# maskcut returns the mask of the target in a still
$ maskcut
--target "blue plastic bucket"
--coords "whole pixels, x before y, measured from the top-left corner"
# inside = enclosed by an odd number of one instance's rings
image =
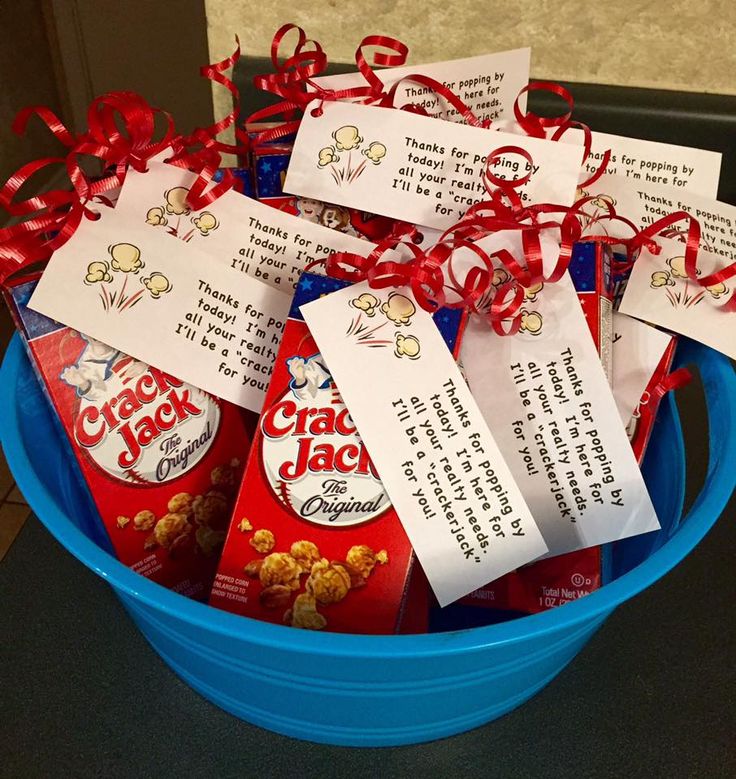
[[[58,540],[82,562],[110,583],[135,622],[164,661],[196,691],[236,716],[279,733],[325,743],[364,746],[409,744],[456,734],[492,720],[520,705],[553,679],[572,660],[616,606],[640,592],[683,559],[713,525],[731,496],[736,478],[736,377],[727,359],[705,347],[685,341],[678,350],[677,364],[697,366],[705,389],[710,424],[710,456],[706,482],[687,517],[680,523],[685,479],[684,449],[674,400],[669,396],[662,405],[643,471],[664,529],[614,545],[614,571],[618,578],[595,593],[551,611],[484,628],[420,636],[358,636],[312,633],[241,618],[191,601],[142,578],[117,562],[98,536],[68,460],[64,447],[17,336],[8,350],[1,370],[0,417],[3,447],[14,476],[34,511]]]

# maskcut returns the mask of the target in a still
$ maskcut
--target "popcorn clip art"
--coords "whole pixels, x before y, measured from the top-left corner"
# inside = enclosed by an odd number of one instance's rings
[[[337,186],[349,185],[358,179],[363,173],[368,162],[376,166],[380,165],[387,154],[387,146],[379,141],[371,141],[366,148],[361,148],[364,140],[360,133],[359,128],[351,125],[345,125],[333,131],[331,137],[333,143],[319,150],[317,163],[318,169],[329,169],[331,175]],[[354,166],[352,152],[360,153],[364,158]]]

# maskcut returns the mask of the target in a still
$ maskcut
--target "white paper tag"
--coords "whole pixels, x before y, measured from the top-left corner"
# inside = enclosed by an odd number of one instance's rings
[[[544,554],[547,550],[535,523],[451,355],[430,315],[418,307],[407,290],[380,293],[364,284],[348,287],[300,308],[337,386],[442,607],[505,573]],[[376,302],[367,315],[361,294],[370,295]]]
[[[530,289],[522,311],[522,331],[513,336],[499,336],[473,316],[465,330],[460,357],[474,397],[540,529],[552,556],[654,530],[660,526],[621,421],[596,349],[569,274],[557,283]],[[548,269],[558,248],[549,240],[543,242],[545,265]]]
[[[665,185],[710,197],[716,197],[719,181],[722,156],[719,152],[592,131],[590,156],[584,164],[580,179],[584,181],[597,171],[607,150],[611,151],[610,161],[606,169],[608,175],[617,175],[643,185],[654,184]],[[584,141],[583,131],[573,128],[564,133],[561,142],[579,145]],[[524,133],[514,119],[497,122],[492,128],[508,132]],[[552,137],[557,128],[549,128],[547,137]]]
[[[677,240],[658,238],[657,242],[661,247],[661,253],[655,256],[644,248],[635,263],[620,305],[620,311],[692,338],[736,359],[736,312],[721,310],[718,304],[725,301],[733,290],[734,280],[704,288],[687,279],[684,273],[684,245]],[[705,276],[725,265],[710,253],[700,250],[697,260]]]
[[[645,323],[615,311],[613,317],[613,393],[623,425],[628,425],[649,383],[672,340],[672,336]]]
[[[533,164],[530,180],[519,190],[525,202],[572,202],[577,185],[582,157],[582,147],[521,136],[500,133],[399,111],[347,103],[326,102],[321,116],[314,117],[308,107],[298,132],[284,187],[285,191],[395,217],[423,226],[445,229],[458,221],[470,205],[485,197],[482,175],[488,155],[496,149],[509,145],[523,148],[532,156]],[[526,174],[528,165],[518,154],[502,155],[491,171],[501,178],[516,179]]]
[[[531,51],[528,47],[513,50],[444,62],[376,70],[376,75],[388,89],[405,76],[417,74],[426,76],[442,83],[462,99],[480,120],[489,119],[493,121],[512,112],[514,102],[521,89],[528,84]],[[460,120],[458,112],[442,98],[435,95],[432,91],[418,83],[406,82],[397,89],[395,100],[396,109],[408,104],[418,104],[431,114],[450,121]],[[358,72],[314,78],[314,83],[323,89],[342,90],[366,85],[362,76]],[[522,110],[526,109],[526,93],[519,98]]]
[[[193,211],[184,203],[188,190],[196,179],[196,175],[177,167],[159,162],[150,162],[146,174],[129,170],[116,210],[127,215],[133,223],[146,225],[161,233],[179,238],[239,272],[247,274],[283,291],[293,293],[300,274],[308,264],[338,251],[366,254],[374,247],[371,243],[273,208],[231,190],[200,211]]]
[[[260,412],[292,296],[213,259],[190,244],[178,241],[116,210],[103,209],[98,221],[83,220],[71,239],[54,253],[30,301],[29,307],[210,393],[254,411]]]

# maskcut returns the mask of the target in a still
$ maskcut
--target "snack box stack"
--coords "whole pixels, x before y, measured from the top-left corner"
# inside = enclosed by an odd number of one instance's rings
[[[233,502],[251,440],[244,411],[27,308],[36,280],[8,286],[5,296],[38,377],[71,449],[78,477],[90,495],[117,558],[138,573],[180,593],[201,600],[207,599],[232,510]]]
[[[299,306],[346,286],[347,282],[305,272],[300,279],[284,333],[210,600],[212,605],[257,619],[299,627],[343,632],[380,634],[426,630],[428,588],[402,526],[384,490],[373,465],[301,315]],[[465,320],[462,311],[443,309],[434,318],[450,349],[456,354]]]

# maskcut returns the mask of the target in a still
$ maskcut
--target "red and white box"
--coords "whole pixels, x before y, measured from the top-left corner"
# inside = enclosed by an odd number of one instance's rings
[[[299,306],[345,286],[345,282],[305,272],[300,279],[279,352],[211,596],[211,605],[261,620],[303,628],[352,633],[385,634],[424,630],[426,625],[428,588],[419,570],[411,546],[328,370],[300,313]],[[464,317],[458,312],[447,312],[455,321],[451,345],[457,348]]]
[[[7,288],[6,298],[24,340],[33,365],[63,429],[80,472],[119,560],[140,574],[185,595],[204,601],[209,593],[250,442],[246,412],[25,307],[37,282],[29,281]]]

